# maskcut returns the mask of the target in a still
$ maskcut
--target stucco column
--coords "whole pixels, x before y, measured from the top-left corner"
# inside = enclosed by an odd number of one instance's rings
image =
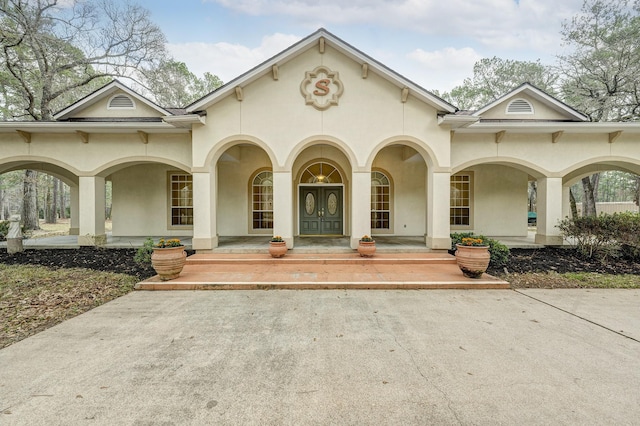
[[[101,245],[106,243],[105,225],[105,209],[106,205],[105,180],[103,177],[95,176],[90,177],[79,177],[79,202],[80,206],[79,219],[79,227],[78,244],[82,246],[88,246]]]
[[[69,235],[80,235],[79,220],[80,211],[79,188],[78,186],[70,186],[70,224]]]
[[[537,232],[535,236],[535,242],[539,244],[550,245],[561,245],[563,241],[559,230],[556,226],[562,218],[563,208],[563,202],[562,198],[563,194],[562,178],[542,178],[538,179],[537,198]]]
[[[192,172],[193,186],[193,192],[198,195],[193,197],[194,221],[193,229],[192,246],[193,250],[210,250],[218,246],[217,225],[217,186],[210,172]]]
[[[350,244],[352,249],[357,249],[360,238],[364,235],[371,235],[371,171],[352,171],[351,202],[351,235]]]
[[[435,250],[447,250],[451,248],[450,229],[450,172],[434,172],[430,169],[428,172],[427,193],[427,231],[426,246]]]
[[[562,191],[562,218],[569,217],[571,216],[570,192],[570,186],[563,186]]]
[[[292,171],[274,171],[273,174],[273,234],[281,236],[284,240],[288,248],[293,248],[294,244],[293,210],[293,202],[294,198],[293,194],[292,175]]]

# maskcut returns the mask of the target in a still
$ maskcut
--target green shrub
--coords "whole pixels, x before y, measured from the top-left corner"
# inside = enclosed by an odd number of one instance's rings
[[[452,250],[456,250],[456,244],[460,244],[463,238],[482,238],[489,245],[490,259],[490,267],[497,268],[502,268],[508,264],[510,252],[508,247],[496,240],[479,235],[475,235],[471,232],[466,232],[462,233],[452,233],[450,236],[452,243]]]
[[[613,214],[602,214],[598,216],[566,218],[560,222],[558,226],[564,238],[573,244],[580,253],[589,258],[594,257],[605,260],[609,257],[617,257],[624,255],[636,259],[640,258],[640,213],[615,213]]]
[[[0,221],[0,241],[5,241],[8,233],[10,221],[6,220],[2,221]]]
[[[152,238],[147,238],[144,242],[142,247],[138,248],[138,249],[134,257],[134,261],[138,264],[142,266],[151,266],[151,256],[153,252],[154,242]]]

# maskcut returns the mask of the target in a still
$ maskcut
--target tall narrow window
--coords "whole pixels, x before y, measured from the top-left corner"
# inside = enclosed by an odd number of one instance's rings
[[[389,178],[384,173],[377,171],[373,171],[371,175],[371,229],[390,229],[390,191],[391,187]]]
[[[170,177],[171,199],[171,226],[193,226],[193,185],[192,176],[188,174],[171,174]]]
[[[470,225],[471,191],[471,176],[466,174],[456,175],[450,177],[450,225],[455,226],[455,225],[466,226]]]
[[[253,229],[273,229],[273,175],[271,171],[262,171],[255,176],[252,182],[252,224]]]

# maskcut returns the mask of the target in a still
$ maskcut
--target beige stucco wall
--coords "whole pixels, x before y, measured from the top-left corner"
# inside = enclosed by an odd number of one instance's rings
[[[391,146],[380,151],[373,164],[373,170],[380,170],[386,173],[392,181],[392,210],[391,214],[392,228],[389,233],[393,235],[422,236],[426,234],[426,174],[427,168],[424,159],[412,148],[404,146]],[[386,234],[386,231],[371,231],[375,234]]]
[[[528,186],[528,174],[511,167],[495,165],[480,165],[462,171],[472,173],[473,191],[472,225],[468,227],[452,227],[452,232],[463,232],[472,231],[477,234],[481,234],[489,236],[527,236]]]
[[[303,143],[311,143],[324,137],[344,147],[355,156],[353,167],[364,166],[378,145],[391,138],[406,135],[429,146],[437,157],[435,162],[447,166],[449,161],[449,131],[438,127],[436,110],[411,96],[406,103],[401,103],[401,90],[372,72],[363,80],[361,66],[328,46],[324,54],[320,54],[317,49],[311,49],[279,67],[279,77],[276,81],[269,73],[243,88],[243,101],[238,101],[233,94],[215,104],[207,110],[207,125],[194,129],[194,166],[202,168],[205,156],[217,151],[230,139],[237,139],[238,135],[264,143],[274,153],[276,160],[274,167],[292,165],[297,153],[304,149]],[[311,71],[320,64],[338,72],[344,87],[344,92],[337,105],[322,112],[305,103],[299,87],[307,71]]]
[[[26,143],[17,135],[5,133],[0,133],[0,143],[2,147],[4,161],[32,158],[58,165],[78,175],[109,174],[109,168],[134,161],[159,161],[189,170],[191,162],[191,146],[189,134],[185,132],[181,134],[149,134],[148,144],[143,144],[138,134],[124,133],[89,133],[89,143],[83,143],[78,134],[55,134],[33,133],[31,137],[31,143]]]
[[[522,93],[512,98],[510,98],[498,104],[481,115],[483,119],[513,119],[529,120],[534,118],[537,120],[567,120],[567,114],[562,114],[535,98],[527,94]],[[507,114],[506,111],[507,106],[515,99],[523,99],[527,101],[532,105],[535,114]]]
[[[139,100],[137,100],[121,90],[116,90],[110,95],[85,108],[78,111],[72,115],[73,118],[77,118],[81,117],[86,118],[112,118],[135,117],[142,117],[146,118],[151,117],[159,117],[163,116],[160,112]],[[132,109],[107,108],[111,99],[118,95],[125,95],[132,99],[135,107]]]
[[[264,151],[257,147],[244,145],[231,147],[218,163],[218,210],[217,215],[218,235],[223,236],[234,236],[247,235],[255,233],[271,233],[271,230],[261,231],[252,231],[250,221],[250,182],[258,170],[271,168],[270,160]]]
[[[110,177],[112,184],[112,230],[113,236],[190,236],[193,231],[187,227],[170,229],[169,223],[169,204],[168,171],[180,171],[163,164],[150,164],[148,165],[138,165],[125,168],[114,173]]]

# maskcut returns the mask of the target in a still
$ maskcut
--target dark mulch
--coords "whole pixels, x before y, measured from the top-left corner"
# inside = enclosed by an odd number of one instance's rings
[[[95,270],[126,274],[135,276],[141,280],[151,277],[156,274],[151,266],[142,266],[133,261],[137,249],[110,249],[87,247],[77,249],[28,249],[21,253],[9,255],[6,250],[0,250],[0,263],[9,264],[29,264],[45,266],[55,268],[85,268]]]
[[[135,249],[107,249],[85,247],[78,249],[29,249],[20,254],[8,255],[6,250],[0,250],[0,263],[11,264],[34,264],[58,268],[78,267],[110,272],[122,273],[132,275],[142,280],[155,275],[154,270],[150,267],[143,267],[134,262]],[[610,274],[631,274],[640,275],[640,262],[621,259],[610,260],[605,263],[595,259],[586,259],[582,257],[573,249],[559,248],[546,248],[542,249],[512,249],[509,264],[504,268],[490,268],[488,272],[494,275],[501,275],[506,272],[511,273],[543,272],[554,271],[559,273],[572,272],[594,272]],[[187,253],[192,254],[192,250]]]
[[[505,273],[554,272],[560,273],[575,272],[589,272],[607,274],[623,274],[640,275],[640,262],[624,258],[610,259],[604,262],[594,258],[590,259],[580,255],[576,250],[567,248],[557,248],[548,247],[541,249],[512,249],[509,264],[504,268],[490,268],[488,272],[494,275],[500,275]]]

